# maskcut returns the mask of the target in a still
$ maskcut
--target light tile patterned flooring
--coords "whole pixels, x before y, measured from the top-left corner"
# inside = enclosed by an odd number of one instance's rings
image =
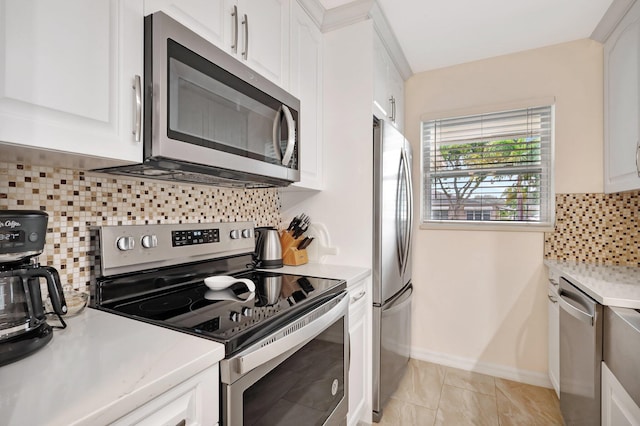
[[[452,426],[473,425],[490,425],[494,426],[519,425],[563,425],[558,398],[553,390],[524,384],[504,379],[412,359],[398,389],[387,404],[384,410],[380,425],[448,425]]]

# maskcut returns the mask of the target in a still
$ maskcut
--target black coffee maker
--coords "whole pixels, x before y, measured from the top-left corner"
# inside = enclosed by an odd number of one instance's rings
[[[36,257],[42,253],[45,241],[48,218],[47,213],[41,211],[21,210],[0,210],[0,366],[17,360],[28,355],[47,344],[53,336],[52,327],[47,323],[40,288],[40,279],[44,278],[47,283],[48,291],[54,311],[63,327],[66,326],[61,316],[68,312],[58,272],[52,267],[38,265]]]

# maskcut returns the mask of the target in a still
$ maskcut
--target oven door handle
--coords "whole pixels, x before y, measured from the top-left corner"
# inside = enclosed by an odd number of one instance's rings
[[[305,344],[310,341],[331,325],[342,316],[346,316],[348,310],[349,298],[343,294],[340,302],[330,310],[301,328],[282,338],[258,348],[231,358],[232,365],[235,364],[236,373],[243,375],[289,350]]]

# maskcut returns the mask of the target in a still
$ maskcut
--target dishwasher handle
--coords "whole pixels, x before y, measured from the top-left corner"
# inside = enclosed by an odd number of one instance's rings
[[[563,295],[562,291],[560,291],[558,297],[559,306],[566,312],[575,318],[582,322],[591,326],[594,326],[595,322],[595,313],[591,314],[575,306],[568,301],[571,300]]]

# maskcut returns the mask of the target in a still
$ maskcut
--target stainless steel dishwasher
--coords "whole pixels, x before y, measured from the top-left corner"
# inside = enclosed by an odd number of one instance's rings
[[[601,415],[601,373],[602,351],[602,319],[603,307],[561,276],[559,287],[560,325],[560,401],[561,411],[566,426],[577,425],[583,426],[600,425]]]

